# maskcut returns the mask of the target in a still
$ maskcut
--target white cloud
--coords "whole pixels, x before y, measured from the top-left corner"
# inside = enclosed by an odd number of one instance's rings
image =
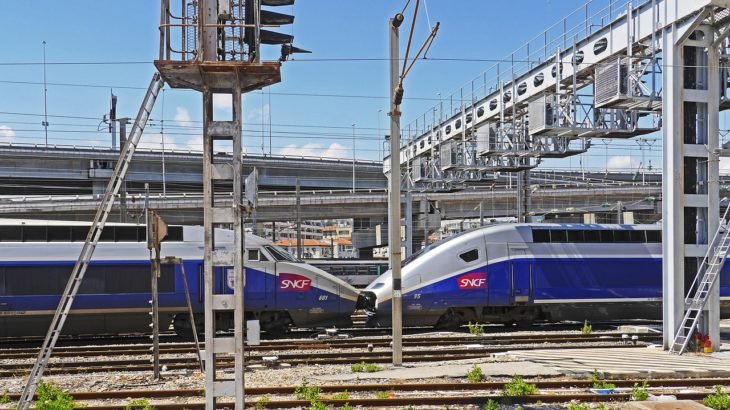
[[[324,147],[320,144],[314,143],[310,143],[299,147],[294,144],[290,144],[279,150],[279,155],[312,157],[333,158],[347,159],[352,158],[352,151],[346,148],[342,145],[338,143],[333,143],[327,147]]]
[[[158,133],[146,133],[142,135],[142,136],[138,145],[139,149],[152,150],[162,150],[163,144],[163,135],[164,135],[164,147],[166,151],[169,150],[180,149],[176,143],[174,138],[170,137],[171,136]]]
[[[257,108],[251,109],[248,113],[246,117],[246,122],[260,124],[268,121],[269,116],[270,112],[270,104],[264,104],[263,108]]]
[[[192,125],[189,112],[185,107],[178,106],[177,108],[176,106],[176,113],[174,119],[179,125],[184,126],[190,126]]]
[[[639,162],[631,156],[626,155],[624,156],[613,156],[608,159],[606,167],[608,171],[623,171],[636,170],[639,166]]]
[[[11,127],[4,125],[0,125],[0,142],[7,143],[11,143],[15,141],[15,136],[16,136],[15,132]]]
[[[228,111],[232,110],[232,98],[230,94],[213,94],[213,106],[215,110],[224,110]]]

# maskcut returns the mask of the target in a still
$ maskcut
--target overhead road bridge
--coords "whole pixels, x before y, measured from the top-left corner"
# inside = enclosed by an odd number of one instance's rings
[[[654,210],[661,194],[661,184],[603,187],[589,189],[572,187],[565,185],[536,189],[533,195],[533,214],[603,212],[621,202],[625,210]],[[363,192],[302,190],[300,194],[299,215],[301,219],[369,218],[385,220],[387,213],[387,196],[385,190],[371,190]],[[437,209],[441,219],[459,219],[480,217],[480,207],[483,217],[515,216],[515,189],[502,188],[465,190],[456,192],[430,193],[413,193],[413,199],[416,204],[429,203]],[[89,220],[97,210],[100,195],[80,196],[21,196],[0,198],[0,217]],[[165,220],[171,223],[200,224],[202,220],[202,195],[197,194],[156,194],[149,196],[150,207],[158,210]],[[258,221],[292,221],[297,216],[297,197],[295,191],[260,192],[256,217]],[[141,215],[144,204],[144,195],[137,194],[128,196],[127,209],[129,213]],[[119,220],[119,212],[110,215],[110,220]],[[416,216],[421,213],[419,206],[414,206]]]
[[[119,157],[119,151],[111,148],[17,144],[0,144],[0,195],[69,194],[102,194]],[[356,160],[353,167],[353,160],[327,158],[255,155],[249,154],[243,157],[244,175],[249,174],[255,166],[258,171],[260,189],[285,190],[294,188],[298,181],[302,189],[352,189],[354,168],[355,189],[383,189],[387,186],[380,162]],[[144,192],[144,184],[149,182],[152,192],[162,192],[164,183],[166,192],[202,192],[202,166],[203,157],[201,152],[172,150],[167,152],[138,149],[125,179],[128,193]],[[217,153],[222,161],[231,154]]]

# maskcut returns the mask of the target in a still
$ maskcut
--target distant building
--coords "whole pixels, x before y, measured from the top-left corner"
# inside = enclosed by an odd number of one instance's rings
[[[357,258],[358,254],[357,250],[353,247],[351,239],[349,238],[342,238],[330,239],[334,245],[334,258],[346,259]]]
[[[338,238],[342,239],[347,238],[351,238],[352,234],[352,226],[339,226],[331,225],[323,227],[323,238]]]
[[[317,239],[302,239],[302,258],[309,259],[317,259],[332,258],[333,252],[333,245],[328,241]],[[293,256],[297,256],[297,238],[292,239],[281,239],[276,241],[276,245],[283,248]]]
[[[290,238],[297,239],[297,224],[294,222],[279,222],[275,224],[276,234],[274,237],[274,224],[270,222],[263,223],[263,235],[265,238],[273,240],[286,239]],[[323,224],[319,221],[302,221],[301,226],[301,235],[302,239],[314,239],[319,240],[323,238]]]

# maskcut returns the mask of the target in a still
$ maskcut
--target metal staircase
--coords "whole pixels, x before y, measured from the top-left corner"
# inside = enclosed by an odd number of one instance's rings
[[[728,213],[730,209],[729,204],[720,222],[718,228],[709,246],[706,254],[685,300],[687,309],[669,352],[681,355],[686,349],[688,344],[697,328],[698,323],[716,280],[725,263],[730,245],[730,230],[728,224]]]
[[[33,400],[36,388],[42,377],[55,345],[70,311],[106,222],[128,169],[138,143],[148,120],[158,94],[164,85],[164,80],[156,71],[149,86],[126,143],[122,149],[120,156],[90,228],[88,235],[62,295],[41,349],[21,395],[18,406],[18,410],[25,410],[29,408]]]

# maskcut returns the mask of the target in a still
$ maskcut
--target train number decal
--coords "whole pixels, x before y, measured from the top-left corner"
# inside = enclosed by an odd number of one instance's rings
[[[279,289],[285,291],[310,291],[312,280],[304,276],[290,273],[279,273]]]
[[[468,290],[471,289],[485,289],[487,286],[487,278],[485,272],[473,272],[457,277],[457,282],[460,289]]]

